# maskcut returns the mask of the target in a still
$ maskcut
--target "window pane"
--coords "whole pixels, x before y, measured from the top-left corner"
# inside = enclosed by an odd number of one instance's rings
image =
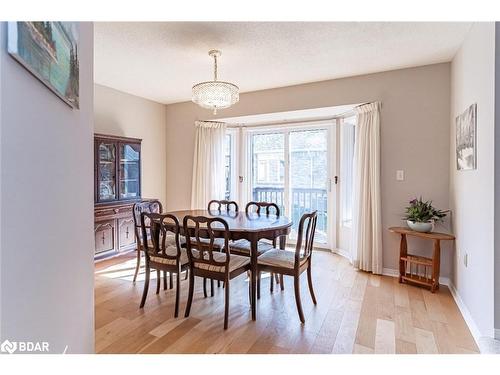
[[[116,162],[115,155],[116,153],[115,144],[111,143],[100,143],[98,152],[99,154],[99,201],[111,200],[116,199],[115,179],[116,167]]]
[[[123,199],[132,198],[136,198],[140,196],[140,168],[139,145],[133,144],[122,144],[120,147],[120,197]]]
[[[319,130],[294,131],[290,133],[290,173],[291,195],[291,214],[293,222],[292,231],[290,235],[291,238],[297,238],[298,225],[301,217],[304,213],[316,210],[318,217],[315,238],[315,242],[320,243],[327,243],[327,199],[328,195],[327,190],[328,171],[327,148],[328,131],[325,129],[318,129]]]
[[[257,201],[275,202],[280,208],[280,210],[284,215],[284,167],[285,163],[284,152],[285,141],[284,134],[274,133],[276,134],[256,134],[252,136],[251,148],[252,156],[252,200]]]
[[[343,226],[351,227],[352,221],[352,210],[353,188],[353,162],[354,152],[355,130],[355,117],[344,119],[341,129],[340,181],[341,218],[341,222]]]

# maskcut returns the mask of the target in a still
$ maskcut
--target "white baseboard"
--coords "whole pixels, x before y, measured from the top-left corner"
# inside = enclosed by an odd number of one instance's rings
[[[345,258],[350,261],[350,256],[349,252],[341,249],[333,249],[330,251],[341,256]]]
[[[472,317],[467,307],[463,301],[454,284],[453,283],[449,283],[448,287],[467,325],[478,347],[480,347],[480,342],[479,340],[482,336],[480,331]]]

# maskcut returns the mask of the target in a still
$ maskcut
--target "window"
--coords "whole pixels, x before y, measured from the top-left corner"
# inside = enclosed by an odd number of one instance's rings
[[[354,153],[355,131],[355,117],[348,118],[345,118],[340,128],[341,138],[340,146],[341,150],[340,159],[340,190],[341,212],[341,225],[348,227],[352,227],[352,212],[353,190],[353,161]]]

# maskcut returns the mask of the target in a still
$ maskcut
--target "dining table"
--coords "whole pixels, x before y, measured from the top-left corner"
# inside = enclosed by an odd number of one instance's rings
[[[272,240],[278,239],[279,248],[284,250],[286,243],[286,237],[290,232],[293,224],[292,220],[285,216],[278,216],[271,214],[263,214],[221,210],[181,210],[177,211],[172,211],[167,213],[176,217],[181,225],[181,229],[183,235],[194,236],[194,228],[186,228],[191,233],[186,233],[186,229],[182,227],[183,220],[185,216],[202,216],[212,218],[221,218],[227,222],[229,229],[229,240],[234,241],[242,239],[248,240],[251,246],[250,257],[251,263],[250,290],[251,300],[252,320],[256,320],[256,302],[257,298],[256,291],[257,277],[258,241],[263,239]],[[224,228],[220,224],[221,232],[217,231],[217,223],[214,223],[214,236],[218,238],[224,238]]]

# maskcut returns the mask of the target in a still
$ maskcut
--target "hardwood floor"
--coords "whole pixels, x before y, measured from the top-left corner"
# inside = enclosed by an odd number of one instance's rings
[[[381,276],[355,271],[343,257],[326,252],[316,251],[313,255],[313,279],[318,305],[314,307],[309,295],[305,275],[301,281],[301,294],[306,324],[301,326],[296,309],[293,290],[293,281],[285,276],[285,292],[276,287],[274,293],[269,293],[269,278],[263,278],[261,296],[257,308],[257,321],[252,322],[248,296],[248,281],[245,274],[231,282],[229,330],[223,331],[223,288],[216,288],[214,297],[203,298],[201,278],[197,280],[190,318],[173,318],[175,289],[161,290],[159,295],[155,295],[156,281],[152,280],[145,308],[139,309],[144,274],[140,274],[136,285],[132,283],[136,257],[133,253],[96,264],[95,291],[95,349],[97,353],[352,353],[360,354],[377,353],[477,353],[478,349],[448,289],[443,286],[434,295],[424,289],[398,283],[396,278]],[[183,316],[188,290],[188,281],[182,280],[180,316]]]

